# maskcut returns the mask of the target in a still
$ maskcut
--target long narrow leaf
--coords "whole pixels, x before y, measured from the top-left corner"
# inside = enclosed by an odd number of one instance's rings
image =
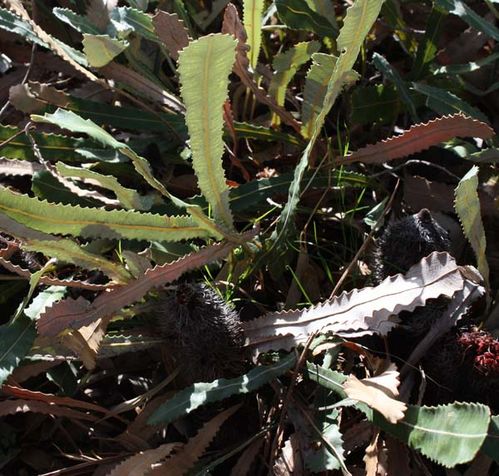
[[[233,220],[228,201],[228,190],[222,165],[223,145],[223,106],[228,94],[228,78],[235,60],[235,50],[237,42],[230,35],[216,34],[203,37],[191,43],[179,53],[178,70],[180,76],[182,97],[186,106],[186,121],[189,132],[193,165],[201,191],[212,207],[215,219],[230,230],[233,229]]]
[[[85,208],[77,206],[54,204],[12,192],[4,188],[0,188],[0,212],[17,221],[31,228],[48,233],[96,238],[124,239],[174,241],[197,237],[206,237],[206,231],[201,228],[188,216],[169,217],[147,213],[140,213],[132,211],[118,210],[109,211],[95,208]]]
[[[148,424],[166,424],[174,420],[180,416],[187,414],[199,407],[205,404],[222,400],[236,394],[242,394],[252,392],[277,377],[283,374],[295,365],[296,361],[296,357],[293,353],[274,364],[269,366],[260,366],[255,368],[246,374],[240,377],[231,379],[219,379],[209,383],[196,383],[189,387],[179,392],[171,399],[157,409],[148,420]]]
[[[384,0],[357,0],[347,11],[343,26],[337,40],[337,44],[340,54],[327,87],[322,108],[312,129],[310,140],[295,170],[295,175],[290,188],[287,202],[279,218],[276,229],[272,236],[274,242],[281,240],[289,225],[299,200],[300,184],[303,175],[308,165],[309,157],[321,130],[327,115],[345,84],[350,83],[355,76],[352,70],[365,37],[378,16]]]
[[[248,37],[247,43],[250,48],[249,55],[249,62],[252,69],[255,70],[257,65],[261,42],[261,37],[262,15],[264,4],[264,0],[243,0],[243,24]]]
[[[477,258],[478,268],[483,277],[487,286],[489,282],[489,268],[486,257],[486,238],[482,220],[480,202],[477,191],[479,182],[478,179],[478,166],[473,166],[465,176],[461,180],[455,190],[455,209],[460,221],[465,235],[472,247]]]

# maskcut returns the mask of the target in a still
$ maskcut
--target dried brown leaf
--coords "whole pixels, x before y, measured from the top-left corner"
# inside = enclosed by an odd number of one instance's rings
[[[379,432],[377,432],[366,449],[364,458],[363,459],[365,463],[365,476],[389,476],[387,472],[387,454],[383,439],[380,436]]]
[[[233,467],[231,471],[230,476],[246,476],[251,475],[252,464],[256,457],[260,452],[263,444],[265,440],[263,438],[259,438],[249,445],[243,452],[236,463]]]
[[[41,276],[38,281],[41,284],[59,286],[64,286],[90,290],[95,291],[101,291],[109,289],[113,284],[95,284],[83,281],[73,280],[67,280],[55,278],[47,276]],[[23,268],[19,265],[15,265],[9,261],[0,254],[0,265],[6,269],[28,280],[31,278],[32,274],[28,269]]]
[[[32,412],[37,413],[46,414],[80,420],[95,421],[98,419],[96,416],[80,412],[72,409],[41,401],[34,401],[28,400],[17,399],[13,400],[7,400],[0,403],[0,416],[3,416],[11,414]]]
[[[433,299],[443,295],[449,297],[463,288],[465,279],[462,270],[448,253],[435,252],[411,268],[405,276],[401,274],[387,278],[379,286],[355,289],[317,305],[303,310],[275,312],[245,323],[244,327],[248,345],[252,346],[256,352],[264,352],[273,349],[289,349],[306,339],[311,334],[318,331],[329,331],[342,337],[352,337],[376,333],[384,336],[395,326],[398,320],[394,315],[404,310],[411,311],[424,304],[429,299]]]
[[[52,360],[44,360],[19,366],[14,371],[9,377],[7,381],[10,384],[19,384],[33,377],[37,376],[58,365],[64,362],[66,360],[63,358],[55,358]]]
[[[130,457],[112,469],[106,476],[142,476],[149,473],[153,464],[170,455],[175,450],[181,447],[181,443],[170,443],[162,445],[157,448],[144,451]]]
[[[365,403],[379,412],[391,423],[396,423],[403,418],[407,407],[405,403],[395,399],[399,395],[398,388],[400,383],[399,378],[399,374],[394,363],[391,363],[387,369],[379,375],[361,380],[351,374],[345,382],[343,388],[349,398]]]
[[[183,23],[175,13],[169,13],[162,11],[158,11],[153,17],[152,19],[155,30],[158,36],[168,51],[170,55],[174,60],[178,60],[178,52],[184,48],[189,44],[189,37],[188,32]]]
[[[336,160],[334,164],[350,164],[355,162],[372,163],[382,163],[392,160],[405,157],[424,150],[432,146],[456,137],[479,137],[483,139],[494,137],[494,131],[489,125],[460,113],[449,116],[444,116],[428,122],[417,124],[401,134],[362,148],[348,156]]]
[[[61,336],[61,344],[68,348],[77,355],[84,365],[88,370],[93,370],[96,365],[96,358],[97,354],[89,345],[85,339],[79,331],[72,329],[67,332]]]
[[[222,424],[234,413],[239,409],[240,405],[235,405],[220,413],[205,424],[197,434],[187,442],[179,452],[172,457],[166,460],[162,466],[150,472],[149,476],[159,476],[165,474],[166,467],[168,476],[182,476],[188,472],[197,462],[218,432]]]
[[[17,397],[22,399],[39,401],[54,405],[68,406],[72,408],[79,408],[87,410],[94,411],[105,414],[109,414],[108,410],[98,405],[68,397],[63,397],[36,391],[29,390],[17,386],[4,384],[1,388],[2,392],[6,395]]]
[[[26,113],[32,113],[44,111],[48,104],[56,105],[64,108],[69,104],[68,96],[54,88],[42,83],[30,82],[29,83],[19,84],[10,88],[9,97],[11,104],[19,110]]]

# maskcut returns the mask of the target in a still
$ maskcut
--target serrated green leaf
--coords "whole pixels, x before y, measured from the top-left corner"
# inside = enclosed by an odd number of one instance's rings
[[[302,125],[301,132],[304,138],[311,138],[313,128],[318,115],[323,107],[327,87],[334,71],[337,59],[335,56],[323,53],[316,53],[311,56],[313,62],[306,76],[303,96],[302,115]]]
[[[210,235],[219,238],[222,236],[213,221],[204,214],[199,207],[188,204],[169,193],[161,182],[157,180],[154,176],[148,161],[134,152],[128,145],[117,140],[111,135],[90,120],[85,120],[72,112],[61,109],[57,109],[53,114],[45,114],[44,116],[32,115],[31,119],[36,122],[45,122],[56,125],[74,132],[83,133],[88,135],[93,139],[120,152],[131,160],[136,170],[144,179],[149,185],[171,200],[178,207],[187,211],[201,228],[209,231]]]
[[[75,113],[58,108],[53,114],[45,114],[44,116],[32,115],[31,117],[32,121],[52,124],[68,130],[72,132],[82,133],[87,135],[96,141],[100,142],[102,145],[117,149],[126,147],[126,145],[118,141],[110,134],[91,121],[82,118],[75,114]]]
[[[344,459],[343,440],[339,425],[339,413],[337,410],[328,414],[322,413],[319,428],[322,438],[316,438],[316,442],[303,453],[304,462],[307,469],[314,473],[318,473],[342,468],[346,469]]]
[[[68,239],[42,240],[36,240],[30,239],[21,247],[25,250],[39,252],[49,257],[54,257],[63,262],[70,263],[88,270],[99,270],[116,282],[123,283],[129,281],[132,277],[129,272],[120,265],[112,262],[96,254],[87,251],[78,244]]]
[[[460,221],[465,235],[472,247],[477,258],[478,268],[484,279],[487,286],[489,282],[489,269],[486,257],[486,241],[485,232],[482,221],[480,203],[477,190],[479,185],[478,178],[479,167],[474,165],[461,180],[455,190],[455,209]]]
[[[137,9],[128,7],[119,7],[113,9],[110,13],[110,19],[117,36],[121,38],[123,33],[126,37],[129,32],[134,32],[147,40],[159,43],[159,39],[156,34],[152,20],[152,17]],[[108,27],[110,33],[114,32]]]
[[[87,208],[76,206],[54,204],[18,194],[4,188],[0,188],[0,212],[17,221],[29,227],[43,232],[92,238],[129,239],[152,241],[176,241],[198,237],[206,237],[206,230],[201,229],[191,218],[184,216],[172,217],[121,210],[108,211],[103,209]]]
[[[20,35],[28,41],[49,49],[51,47],[37,35],[30,23],[20,18],[8,10],[0,7],[0,28],[13,33]],[[57,39],[50,37],[54,43],[58,45],[70,59],[81,65],[86,66],[87,64],[85,56],[82,53]]]
[[[33,30],[31,25],[14,14],[8,10],[0,7],[0,28],[5,30],[19,35],[23,37],[27,40],[40,46],[48,48],[48,45],[38,37],[38,36]]]
[[[499,29],[476,13],[476,12],[466,5],[466,3],[460,0],[436,0],[435,4],[448,12],[458,16],[470,26],[475,29],[484,33],[499,42]]]
[[[274,58],[273,65],[275,72],[272,78],[269,88],[269,93],[275,98],[278,105],[283,106],[285,101],[285,95],[287,86],[300,67],[308,61],[314,53],[318,51],[320,47],[319,43],[315,41],[303,42],[298,43],[284,52],[280,53]],[[272,124],[277,126],[280,122],[279,117],[274,113],[272,119]]]
[[[89,64],[93,67],[100,68],[111,62],[114,58],[123,52],[129,45],[127,41],[115,39],[107,35],[97,35],[83,34],[83,48]]]
[[[472,461],[485,440],[490,420],[490,411],[487,406],[475,403],[457,403],[432,407],[409,406],[404,418],[396,424],[391,424],[375,412],[373,423],[418,451],[432,460],[448,468]]]
[[[97,145],[94,141],[86,139],[74,138],[54,134],[30,132],[42,155],[45,159],[51,161],[63,158],[67,162],[81,162],[85,159],[77,152],[81,149],[95,149],[97,159],[102,156],[105,161],[108,156],[104,153],[104,149],[97,149]],[[10,141],[8,140],[23,130],[15,127],[4,125],[0,125],[0,142],[9,141],[0,148],[0,154],[2,157],[22,160],[37,161],[37,159],[34,155],[33,148],[31,143],[24,133],[19,135]]]
[[[34,322],[26,316],[22,315],[11,323],[0,326],[0,385],[4,383],[9,376],[19,364],[32,347],[36,334]]]
[[[124,208],[141,211],[146,211],[150,209],[154,201],[154,197],[150,195],[146,196],[142,196],[134,190],[126,188],[120,184],[114,176],[103,175],[88,169],[77,167],[68,166],[62,162],[56,162],[56,168],[59,174],[65,177],[76,177],[90,179],[97,181],[99,185],[115,193],[117,198]]]
[[[243,24],[247,34],[247,44],[250,48],[248,55],[249,62],[252,69],[255,70],[257,64],[260,51],[261,43],[262,14],[264,5],[264,0],[243,0]]]
[[[215,220],[229,229],[233,230],[233,220],[228,201],[228,190],[222,165],[223,145],[222,137],[223,131],[223,106],[228,94],[229,77],[235,58],[236,41],[231,35],[213,34],[192,42],[179,53],[178,68],[181,85],[181,92],[186,108],[186,122],[189,132],[193,166],[197,176],[200,189],[212,207]]]
[[[299,199],[301,180],[308,165],[309,157],[321,130],[326,118],[342,88],[357,76],[352,70],[365,37],[371,28],[379,13],[384,0],[357,0],[347,11],[342,28],[337,39],[338,50],[342,52],[337,60],[331,77],[328,83],[323,105],[318,115],[311,132],[310,140],[295,170],[293,182],[290,187],[287,202],[280,215],[277,224],[276,229],[272,235],[273,243],[279,242],[283,243],[282,237],[287,230]]]
[[[99,35],[105,32],[96,27],[93,23],[89,21],[87,17],[80,15],[69,9],[65,8],[55,7],[52,11],[55,16],[60,20],[69,25],[76,30],[83,34],[83,33],[95,35]]]
[[[297,363],[295,354],[290,354],[275,364],[267,366],[260,366],[253,369],[246,374],[240,377],[231,379],[219,379],[209,383],[197,383],[179,392],[172,398],[162,405],[151,415],[147,421],[149,425],[162,424],[166,424],[181,416],[189,413],[205,404],[222,400],[236,394],[243,394],[251,392],[283,374]]]
[[[302,0],[276,0],[275,3],[279,17],[283,23],[290,28],[311,31],[323,37],[334,37],[337,33],[337,27],[333,24],[325,17],[319,13],[320,8],[313,9],[314,2],[309,2]]]
[[[442,115],[454,114],[457,112],[462,112],[469,116],[474,117],[484,122],[488,123],[489,121],[487,117],[479,110],[473,107],[457,96],[449,91],[429,85],[418,83],[411,83],[414,90],[426,96],[427,97],[426,102],[427,107]]]

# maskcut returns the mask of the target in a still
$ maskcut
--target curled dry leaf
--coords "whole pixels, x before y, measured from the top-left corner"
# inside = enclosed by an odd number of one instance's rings
[[[45,110],[47,106],[47,103],[56,105],[59,107],[67,107],[69,103],[68,97],[63,92],[59,91],[55,88],[51,87],[46,84],[35,82],[27,82],[29,83],[15,85],[9,89],[9,99],[12,105],[22,112],[29,113],[40,112]]]
[[[269,350],[290,349],[307,338],[311,334],[318,331],[328,331],[343,337],[353,337],[375,333],[385,336],[399,321],[394,315],[404,311],[410,311],[425,304],[427,300],[445,296],[449,297],[463,288],[465,280],[464,271],[447,252],[434,252],[410,269],[406,275],[397,275],[389,277],[376,287],[368,287],[347,292],[315,306],[306,309],[271,313],[249,322],[244,325],[248,345],[258,352],[264,352]]]
[[[355,400],[363,402],[381,413],[389,422],[394,423],[402,419],[407,408],[406,404],[396,399],[399,394],[398,387],[400,383],[399,378],[399,374],[394,363],[391,363],[387,369],[379,375],[373,377],[360,380],[351,374],[344,383],[343,388],[348,397]]]
[[[494,131],[489,125],[459,113],[448,116],[444,116],[428,122],[417,124],[401,134],[360,149],[349,156],[335,160],[335,164],[350,164],[355,162],[372,163],[382,163],[392,160],[405,157],[427,149],[432,146],[456,137],[479,137],[483,139],[488,139],[494,136]]]

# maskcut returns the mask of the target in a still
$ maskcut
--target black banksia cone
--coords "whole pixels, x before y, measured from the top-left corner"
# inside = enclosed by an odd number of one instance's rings
[[[169,353],[181,367],[181,377],[187,385],[196,382],[209,382],[219,378],[229,378],[238,376],[244,372],[245,364],[245,357],[243,349],[244,340],[239,314],[212,289],[205,284],[191,284],[185,283],[179,285],[173,290],[167,291],[159,297],[156,310],[156,321],[162,334],[167,341]]]
[[[427,209],[423,209],[418,213],[405,217],[387,226],[381,235],[376,241],[376,246],[372,258],[373,279],[377,285],[387,277],[399,273],[406,273],[410,267],[416,264],[425,257],[435,251],[450,251],[449,233],[439,225]]]
[[[389,276],[399,273],[405,273],[414,265],[434,251],[449,251],[451,246],[448,232],[439,225],[427,209],[423,209],[419,212],[403,218],[387,226],[377,240],[371,259],[372,279],[374,284],[378,284]],[[419,336],[428,331],[432,324],[447,308],[448,303],[446,299],[428,300],[424,307],[418,308],[412,313],[403,312],[400,316],[403,322],[402,327],[414,336]]]

